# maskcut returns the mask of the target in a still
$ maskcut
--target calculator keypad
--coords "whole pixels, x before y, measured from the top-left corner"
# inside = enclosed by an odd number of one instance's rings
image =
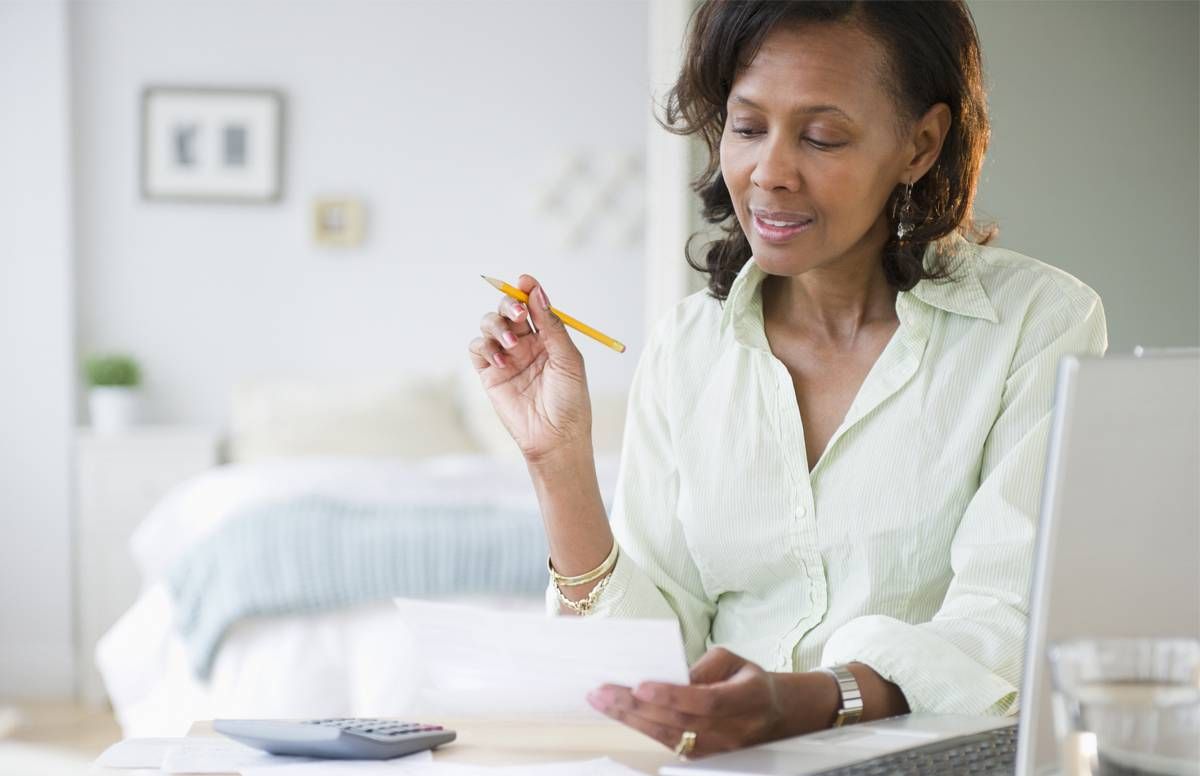
[[[326,727],[331,727],[351,733],[379,739],[394,739],[410,735],[444,730],[443,726],[400,721],[388,719],[339,718],[307,720],[303,724],[319,725]]]

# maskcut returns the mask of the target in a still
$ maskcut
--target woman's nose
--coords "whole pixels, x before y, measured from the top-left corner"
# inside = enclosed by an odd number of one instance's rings
[[[758,153],[750,181],[757,187],[768,190],[781,189],[796,191],[799,187],[801,178],[794,153],[785,139],[777,137],[767,139],[759,145]]]

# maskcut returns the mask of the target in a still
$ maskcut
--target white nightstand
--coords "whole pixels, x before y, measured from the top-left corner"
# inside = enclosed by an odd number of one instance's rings
[[[106,697],[94,660],[95,643],[135,600],[142,584],[128,549],[129,536],[157,502],[177,483],[218,464],[219,435],[211,429],[176,426],[139,426],[118,434],[99,434],[86,427],[77,431],[76,612],[77,642],[76,660],[79,694],[84,703],[102,703]]]

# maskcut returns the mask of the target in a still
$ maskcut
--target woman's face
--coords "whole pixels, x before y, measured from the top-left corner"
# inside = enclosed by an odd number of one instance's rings
[[[854,256],[864,261],[877,259],[888,237],[889,219],[884,206],[897,184],[916,175],[911,163],[921,150],[919,133],[913,128],[900,137],[901,118],[881,79],[887,65],[882,46],[854,27],[838,24],[815,24],[799,28],[778,29],[769,34],[751,63],[738,74],[731,88],[720,150],[721,170],[743,232],[747,235],[756,262],[771,275],[795,275]],[[920,174],[931,166],[942,141],[939,137],[935,151]]]

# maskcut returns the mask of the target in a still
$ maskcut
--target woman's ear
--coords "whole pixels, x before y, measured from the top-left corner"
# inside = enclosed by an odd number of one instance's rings
[[[910,146],[911,152],[910,159],[904,173],[904,179],[915,182],[924,176],[929,169],[936,163],[949,130],[952,118],[949,106],[944,103],[938,103],[930,107],[928,111],[913,124]]]

